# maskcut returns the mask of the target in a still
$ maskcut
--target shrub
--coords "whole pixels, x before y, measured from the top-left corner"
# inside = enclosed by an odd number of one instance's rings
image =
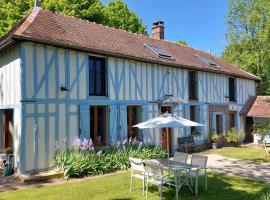
[[[234,144],[236,146],[240,144],[244,136],[244,133],[241,131],[239,131],[235,128],[233,128],[229,130],[226,134],[226,138],[227,142]]]
[[[270,200],[270,193],[267,193],[265,194],[261,197],[261,200]]]
[[[217,133],[211,133],[209,137],[210,137],[210,141],[213,143],[216,143],[217,142],[219,137]]]
[[[142,143],[138,143],[134,140],[127,143],[126,139],[122,142],[118,142],[117,146],[113,147],[99,148],[94,148],[92,141],[88,141],[85,139],[82,141],[77,138],[74,142],[74,146],[71,150],[67,150],[60,148],[56,151],[54,160],[52,166],[64,172],[64,176],[67,178],[72,177],[79,177],[83,176],[103,174],[110,173],[114,172],[118,170],[127,170],[130,166],[129,157],[135,157],[143,159],[148,159],[161,158],[166,156],[166,152],[159,146],[149,145],[143,145]]]

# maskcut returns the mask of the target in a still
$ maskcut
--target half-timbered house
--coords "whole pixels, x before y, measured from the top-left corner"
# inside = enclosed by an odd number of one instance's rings
[[[243,130],[245,126],[245,116],[239,116],[240,110],[250,97],[256,95],[256,83],[261,79],[208,53],[186,46],[164,40],[164,27],[163,22],[154,22],[152,37],[132,33],[59,14],[37,7],[8,33],[0,39],[0,148],[11,146],[15,149],[17,171],[22,174],[29,172],[48,168],[55,151],[55,142],[71,147],[76,137],[92,139],[96,146],[113,145],[119,140],[135,137],[139,140],[146,140],[156,144],[167,145],[165,141],[170,140],[170,147],[171,151],[177,148],[177,138],[192,134],[197,142],[202,142],[208,138],[209,133],[214,132],[224,134],[231,126]],[[169,138],[158,129],[140,131],[131,126],[137,123],[168,111],[206,125],[202,127],[170,130]]]

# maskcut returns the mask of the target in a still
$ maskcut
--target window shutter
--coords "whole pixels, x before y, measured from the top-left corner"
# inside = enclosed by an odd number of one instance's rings
[[[216,133],[216,115],[214,112],[212,115],[212,133]]]
[[[2,110],[0,110],[0,149],[3,149],[4,147],[4,125],[3,127],[4,123],[4,111]]]
[[[109,140],[112,145],[117,143],[118,138],[119,139],[117,134],[118,132],[118,112],[117,105],[110,105],[109,109],[110,111],[109,117],[110,119],[110,129],[109,133],[107,137],[108,140],[108,142]]]
[[[90,109],[89,105],[80,105],[79,108],[80,109],[79,113],[80,117],[79,118],[80,124],[79,122],[80,130],[79,132],[80,136],[79,134],[80,139],[85,139],[83,138],[90,139]]]
[[[120,105],[119,118],[120,122],[119,120],[119,131],[120,135],[119,133],[118,139],[127,139],[127,106],[125,105]]]
[[[183,115],[185,119],[190,119],[190,105],[188,104],[183,104],[183,108],[184,114]],[[191,133],[191,132],[190,128],[184,128],[185,136],[189,136]]]

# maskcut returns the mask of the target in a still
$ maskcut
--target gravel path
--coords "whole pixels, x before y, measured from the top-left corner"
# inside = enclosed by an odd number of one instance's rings
[[[231,175],[235,175],[249,178],[270,182],[270,163],[258,163],[250,161],[234,159],[225,157],[215,154],[209,154],[208,157],[208,167],[209,171],[227,174]]]

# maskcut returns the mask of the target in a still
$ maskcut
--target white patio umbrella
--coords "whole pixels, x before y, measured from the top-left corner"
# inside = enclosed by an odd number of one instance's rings
[[[146,121],[133,126],[133,127],[137,127],[141,129],[156,128],[166,128],[167,136],[167,146],[168,160],[169,158],[169,151],[168,128],[183,128],[195,126],[204,126],[204,125],[178,116],[173,114],[169,114],[167,111],[166,113],[154,118],[150,119]]]

